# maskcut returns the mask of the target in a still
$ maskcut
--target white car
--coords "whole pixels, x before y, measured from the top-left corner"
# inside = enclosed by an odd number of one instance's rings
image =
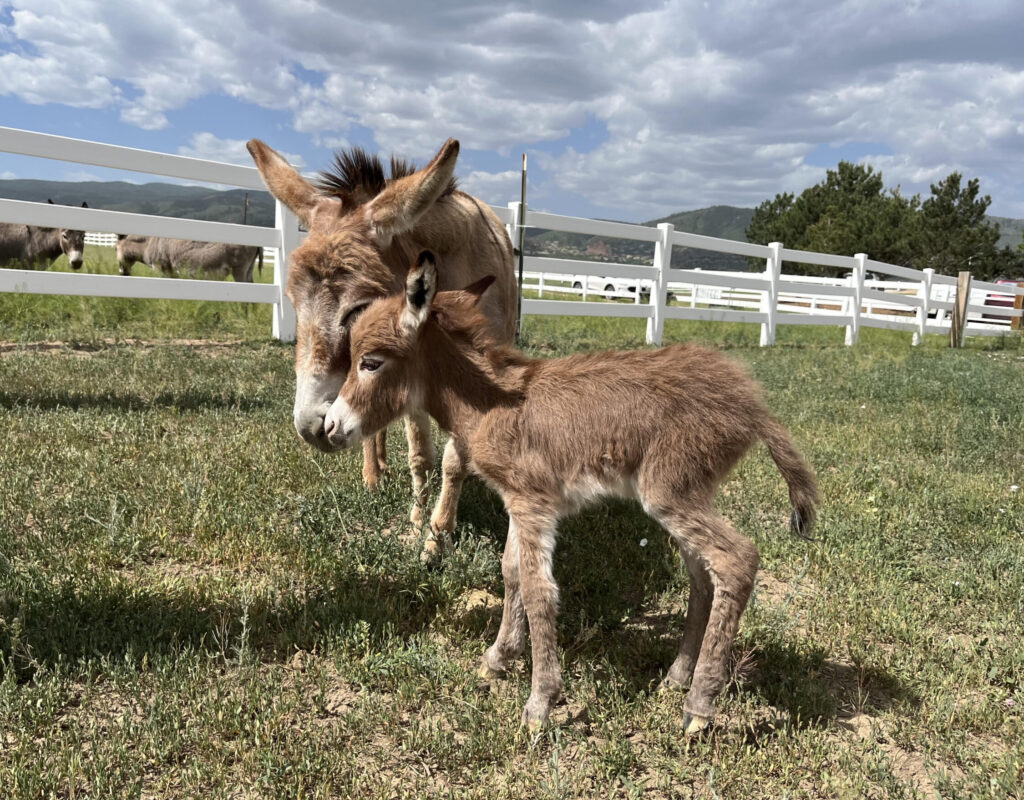
[[[586,281],[587,293],[601,294],[607,297],[634,297],[639,284],[642,298],[648,296],[653,282],[648,280],[607,277],[589,275],[573,275],[572,288],[581,291]]]

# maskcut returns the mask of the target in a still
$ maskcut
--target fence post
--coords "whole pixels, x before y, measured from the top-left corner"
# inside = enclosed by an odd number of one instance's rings
[[[1013,317],[1011,320],[1011,330],[1019,330],[1024,331],[1024,318],[1020,317]],[[1016,310],[1024,310],[1024,294],[1017,294],[1014,296],[1013,307]],[[1024,281],[1019,281],[1015,284],[1018,289],[1024,289]]]
[[[761,324],[760,343],[761,347],[774,345],[775,341],[777,308],[778,302],[778,285],[781,269],[781,255],[782,243],[774,242],[768,245],[770,251],[766,263],[765,275],[767,283],[761,299],[760,312],[767,314],[767,320]]]
[[[930,268],[924,268],[919,295],[922,301],[921,305],[917,310],[917,317],[918,329],[914,333],[912,341],[912,345],[920,345],[924,343],[929,313],[932,283],[932,278],[934,274],[934,269]]]
[[[967,319],[967,307],[969,303],[972,277],[970,271],[959,271],[950,330],[950,347],[959,348],[963,346],[964,332]]]
[[[664,326],[664,311],[667,304],[666,299],[668,276],[668,271],[671,267],[672,251],[672,235],[674,231],[674,224],[661,222],[658,226],[659,238],[655,243],[653,265],[657,271],[650,295],[649,302],[652,308],[652,315],[647,322],[646,343],[661,346]],[[637,296],[639,300],[639,282],[637,288]]]
[[[854,290],[851,300],[851,320],[846,329],[845,345],[858,344],[860,324],[861,311],[867,255],[863,253],[859,253],[854,256],[855,261],[852,274],[850,279],[850,283]]]
[[[291,254],[301,241],[298,218],[280,201],[275,202],[275,223],[280,241],[274,260],[274,283],[279,292],[279,300],[274,304],[273,321],[273,336],[283,342],[294,342],[296,337],[296,324],[295,311],[285,293]]]

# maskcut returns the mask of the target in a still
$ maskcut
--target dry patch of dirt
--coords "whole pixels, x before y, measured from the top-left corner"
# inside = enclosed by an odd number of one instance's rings
[[[938,800],[941,796],[936,788],[933,776],[939,776],[959,780],[965,777],[963,772],[956,767],[934,759],[929,759],[923,753],[908,751],[893,741],[885,722],[869,714],[857,713],[838,720],[838,727],[862,742],[877,744],[887,758],[894,774],[898,779],[913,786],[920,795],[928,800]]]
[[[187,347],[201,352],[212,357],[219,357],[237,349],[241,345],[246,344],[245,340],[235,340],[215,341],[199,339],[148,340],[103,338],[90,342],[45,341],[33,342],[18,342],[0,341],[0,357],[19,354],[28,352],[46,354],[72,355],[79,358],[91,358],[94,353],[117,346],[131,347],[141,352],[160,347]]]

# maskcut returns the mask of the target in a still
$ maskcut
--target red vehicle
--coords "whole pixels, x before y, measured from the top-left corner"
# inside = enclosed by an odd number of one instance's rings
[[[989,306],[1007,307],[1012,308],[1014,305],[1014,295],[1008,295],[993,293],[988,293],[985,298],[984,305]],[[1020,282],[1007,279],[999,279],[994,283],[1011,286],[1024,285],[1024,282]],[[983,314],[983,319],[1011,320],[1012,318],[1008,316],[996,314]]]

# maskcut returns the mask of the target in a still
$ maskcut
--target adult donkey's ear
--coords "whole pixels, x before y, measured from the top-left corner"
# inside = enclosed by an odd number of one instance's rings
[[[313,212],[318,200],[323,199],[311,183],[305,180],[282,156],[259,139],[251,139],[246,145],[270,193],[296,214],[307,229],[311,226]]]
[[[453,187],[454,170],[459,152],[459,144],[457,140],[449,138],[426,167],[412,174],[392,182],[366,206],[366,218],[377,241],[383,246],[387,246],[395,236],[412,230],[420,219],[440,197]]]
[[[402,329],[407,333],[413,333],[421,327],[429,315],[431,305],[437,289],[437,270],[433,254],[429,251],[422,251],[414,265],[409,270],[406,285],[406,302],[400,322]]]

